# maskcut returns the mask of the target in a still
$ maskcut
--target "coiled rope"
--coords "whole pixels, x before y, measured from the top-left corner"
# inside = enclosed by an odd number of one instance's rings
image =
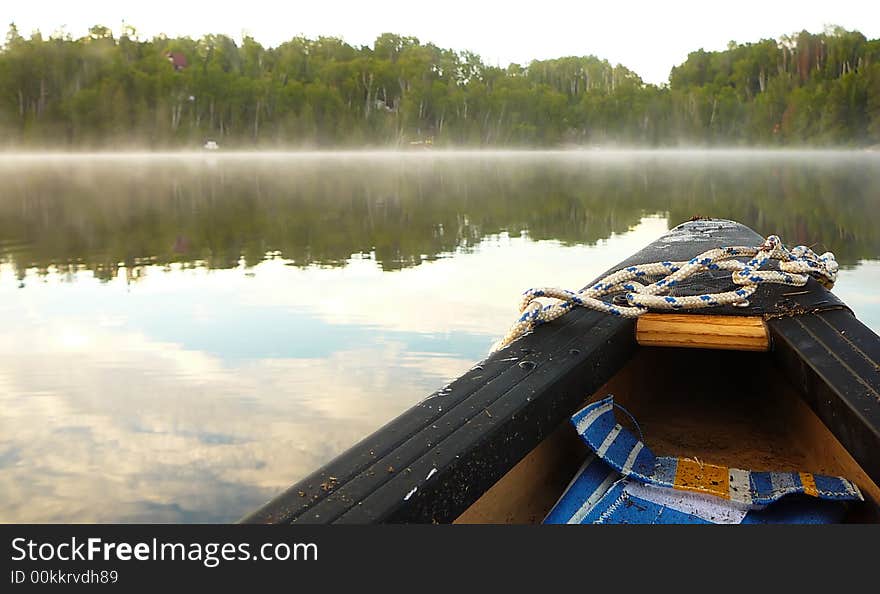
[[[555,320],[575,307],[583,307],[616,316],[634,318],[650,310],[668,310],[697,309],[745,302],[757,289],[760,284],[768,283],[803,286],[811,275],[830,290],[836,279],[838,265],[832,252],[827,252],[819,256],[806,246],[800,245],[788,251],[777,235],[770,235],[759,247],[725,247],[708,250],[688,261],[678,262],[667,261],[630,266],[610,274],[591,286],[577,292],[556,288],[535,288],[525,291],[520,306],[521,315],[505,336],[492,347],[493,352],[507,346],[539,325]],[[725,292],[684,296],[671,296],[671,291],[684,280],[701,273],[715,270],[731,271],[731,281],[739,287]],[[599,299],[603,296],[624,291],[627,306],[618,306]],[[771,259],[779,261],[779,270],[760,270]],[[559,300],[547,306],[536,300],[543,297]],[[742,257],[752,258],[745,262],[734,259]]]

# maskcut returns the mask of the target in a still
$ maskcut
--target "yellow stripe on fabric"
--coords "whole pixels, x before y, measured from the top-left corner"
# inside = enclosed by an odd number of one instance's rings
[[[813,474],[809,473],[800,472],[799,474],[800,480],[803,486],[805,494],[816,497],[818,496],[818,491],[815,480]]]
[[[728,467],[702,463],[692,459],[679,457],[673,487],[680,490],[710,494],[726,499],[730,499],[728,479],[729,481]]]

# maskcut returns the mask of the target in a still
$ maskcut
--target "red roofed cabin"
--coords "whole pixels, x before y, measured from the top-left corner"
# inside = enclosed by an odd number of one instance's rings
[[[187,67],[188,63],[186,58],[183,53],[177,52],[167,52],[166,56],[173,67],[176,71],[180,71]]]

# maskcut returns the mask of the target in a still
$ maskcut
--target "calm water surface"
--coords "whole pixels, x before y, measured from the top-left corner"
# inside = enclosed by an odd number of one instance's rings
[[[530,286],[553,285],[576,288],[692,215],[734,218],[764,234],[779,233],[787,244],[805,243],[834,251],[843,267],[835,290],[875,332],[880,329],[880,157],[877,153],[483,153],[186,155],[78,157],[0,156],[0,398],[0,522],[233,522],[473,365],[512,322],[519,293]]]

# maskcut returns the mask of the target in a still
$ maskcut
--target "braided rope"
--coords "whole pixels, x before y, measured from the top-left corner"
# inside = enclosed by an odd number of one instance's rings
[[[756,291],[759,285],[768,283],[803,286],[811,275],[830,290],[836,279],[838,264],[830,251],[818,256],[808,247],[801,245],[789,250],[785,248],[778,236],[770,235],[759,247],[727,247],[711,249],[687,261],[679,262],[667,261],[630,266],[610,274],[591,286],[576,292],[555,288],[537,288],[527,290],[523,295],[519,309],[521,316],[502,339],[492,347],[493,352],[507,346],[540,325],[559,318],[576,306],[587,308],[617,316],[634,318],[650,310],[668,310],[695,309],[742,303]],[[670,291],[684,280],[697,274],[715,270],[731,271],[731,281],[739,287],[725,292],[687,296],[672,296]],[[619,306],[603,301],[600,297],[625,290],[626,306]],[[779,270],[760,270],[771,259],[779,261]],[[555,303],[544,305],[536,299],[543,297],[557,299]],[[744,263],[735,259],[742,257],[752,258]]]

